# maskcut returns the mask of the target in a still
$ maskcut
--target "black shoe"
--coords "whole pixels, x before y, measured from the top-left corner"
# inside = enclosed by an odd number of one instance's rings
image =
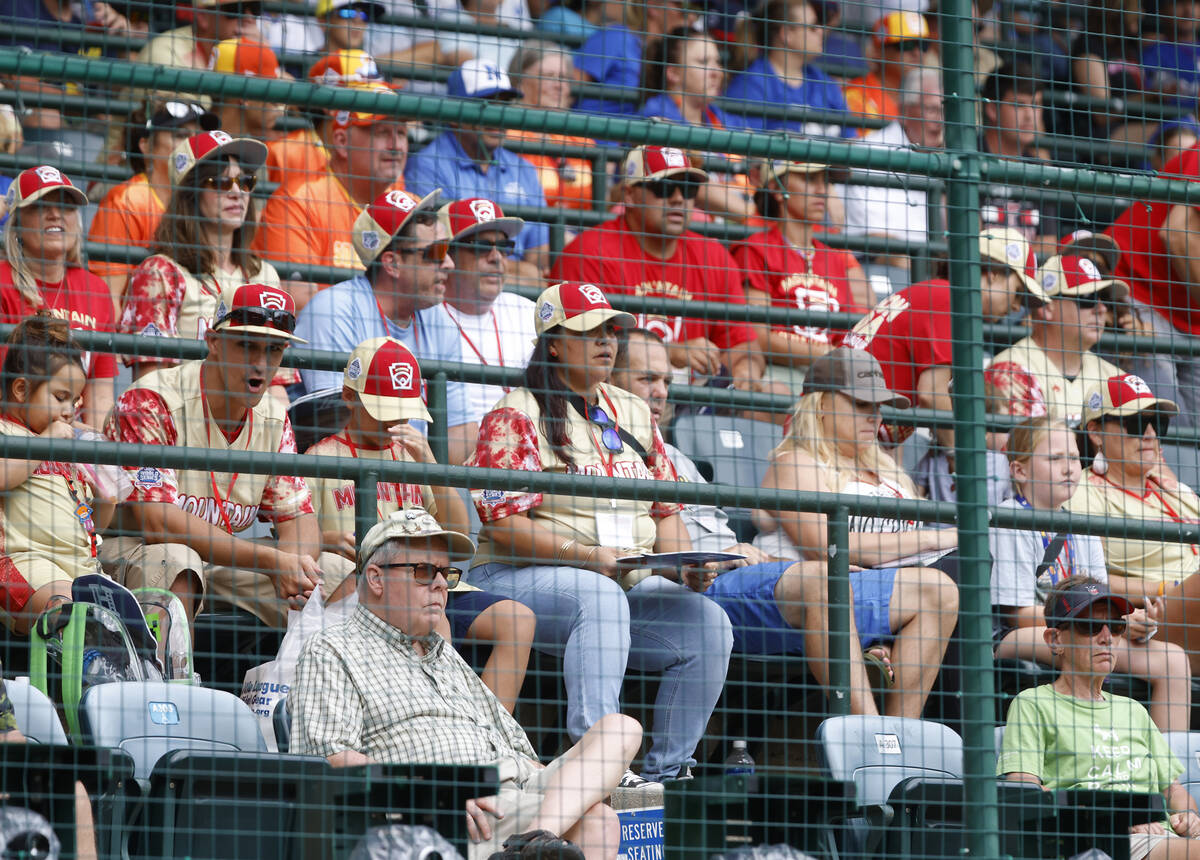
[[[546,830],[537,830],[511,836],[502,845],[503,850],[492,854],[489,860],[584,860],[584,855],[581,849],[572,842],[565,840]]]

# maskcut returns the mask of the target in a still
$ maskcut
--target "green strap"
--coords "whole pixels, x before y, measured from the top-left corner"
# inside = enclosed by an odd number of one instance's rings
[[[62,664],[62,675],[61,690],[65,715],[70,735],[78,741],[80,737],[78,714],[82,690],[84,642],[85,638],[86,618],[90,604],[76,602],[72,607],[70,621],[63,631]]]
[[[42,635],[41,629],[46,615],[41,615],[30,630],[31,649],[30,682],[33,687],[48,696],[50,695],[47,682],[47,665],[46,642]]]

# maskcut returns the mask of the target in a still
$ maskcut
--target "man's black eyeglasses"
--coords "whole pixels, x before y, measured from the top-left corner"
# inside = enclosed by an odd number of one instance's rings
[[[1118,637],[1124,634],[1127,624],[1124,619],[1086,618],[1079,618],[1071,620],[1071,627],[1077,634],[1088,637],[1093,638],[1099,634],[1104,626],[1108,627],[1112,637]]]
[[[401,568],[407,568],[411,570],[414,581],[421,585],[427,586],[433,584],[439,574],[445,578],[448,588],[454,588],[461,580],[462,572],[460,568],[452,566],[443,567],[429,563],[387,563],[376,565],[382,568],[388,569]]]
[[[917,51],[926,51],[928,43],[924,40],[918,39],[910,39],[889,43],[885,46],[891,49],[902,52]]]
[[[697,196],[699,189],[698,183],[688,180],[660,179],[647,181],[641,184],[651,195],[660,199],[670,199],[677,190],[685,200],[692,200]]]
[[[516,242],[512,239],[488,240],[475,238],[452,243],[453,248],[466,250],[480,256],[488,255],[494,250],[499,250],[502,255],[507,257],[515,252]]]
[[[610,418],[605,410],[599,406],[587,406],[587,417],[589,421],[602,428],[601,442],[606,449],[613,454],[621,453],[624,448],[624,444],[616,428],[615,422]]]
[[[1119,419],[1126,434],[1135,437],[1144,436],[1147,427],[1153,427],[1157,437],[1161,438],[1166,435],[1170,422],[1170,416],[1156,411],[1142,411]]]
[[[228,313],[217,322],[218,327],[227,322],[235,327],[246,326],[264,326],[273,328],[290,334],[294,332],[296,325],[296,318],[294,314],[286,310],[258,307],[241,307],[233,310]]]
[[[254,174],[243,173],[234,178],[224,174],[206,177],[201,180],[200,185],[204,188],[217,191],[221,193],[228,193],[235,185],[242,191],[248,193],[253,191],[256,186],[257,178]]]

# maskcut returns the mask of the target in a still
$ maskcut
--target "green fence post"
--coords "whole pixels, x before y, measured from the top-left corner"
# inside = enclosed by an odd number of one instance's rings
[[[608,205],[608,159],[603,153],[594,155],[591,161],[592,177],[592,207],[595,212],[606,212]]]
[[[830,708],[833,715],[847,715],[851,713],[850,668],[850,615],[851,611],[848,544],[849,536],[849,508],[839,505],[827,519],[827,579],[829,646],[829,696]]]
[[[439,372],[434,374],[428,385],[428,408],[433,420],[428,435],[431,448],[438,463],[449,464],[448,415],[448,378],[446,372]]]
[[[976,858],[998,858],[1000,849],[993,733],[994,701],[991,643],[990,572],[986,484],[985,413],[983,391],[983,335],[979,253],[979,185],[981,169],[976,137],[976,87],[974,73],[974,26],[971,0],[948,0],[943,8],[944,74],[946,141],[953,160],[947,191],[950,262],[955,448],[960,566],[959,591],[965,798],[972,815],[966,816],[968,854]]]
[[[361,546],[367,532],[378,520],[378,487],[379,473],[374,470],[365,470],[359,472],[355,477],[355,538],[356,547]]]

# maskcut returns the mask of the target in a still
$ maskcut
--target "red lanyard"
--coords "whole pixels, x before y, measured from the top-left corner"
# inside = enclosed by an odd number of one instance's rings
[[[488,366],[489,362],[464,329],[459,320],[451,310],[449,304],[444,304],[443,308],[459,330],[461,337],[476,355],[483,366]],[[494,308],[489,311],[495,335],[499,366],[505,367],[501,338],[499,332]],[[502,387],[506,394],[512,390],[506,385]]]
[[[234,487],[240,475],[236,472],[232,474],[224,500],[218,490],[214,471],[209,471],[211,486],[218,513],[227,532],[232,535],[233,530],[227,509],[227,505],[231,502]],[[211,418],[208,406],[203,377],[203,368],[201,368],[200,377],[200,390],[205,426],[207,447],[212,448],[210,428]],[[246,450],[248,451],[252,442],[253,410],[247,410],[247,415],[243,429],[246,434]]]
[[[334,437],[339,441],[346,445],[352,458],[358,459],[357,448],[351,439],[348,429],[343,436]],[[378,519],[382,520],[386,518],[379,506],[378,497],[378,485],[377,483],[376,494],[377,499],[376,510]],[[394,449],[394,444],[389,444],[388,450],[392,458],[393,462],[398,462]],[[399,503],[403,508],[403,501]]]
[[[593,424],[585,415],[585,420],[588,425],[589,435],[598,453],[600,461],[609,477],[614,477],[614,471],[615,453],[608,450],[601,441],[596,440]],[[610,411],[609,416],[613,423],[613,430],[619,434],[619,427],[615,407],[606,393],[601,389],[598,393],[605,399]],[[607,460],[604,458],[607,453]]]
[[[412,327],[414,342],[413,352],[415,356],[419,351],[419,328],[418,319],[415,311],[412,316]],[[391,337],[391,329],[389,321],[376,297],[376,305],[384,330],[384,336]]]
[[[1175,511],[1161,494],[1147,483],[1145,495],[1139,495],[1113,482],[1106,475],[1102,478],[1113,487],[1136,499],[1144,502],[1148,496],[1153,495],[1157,498],[1163,510],[1169,518],[1178,523],[1190,523],[1195,522],[1183,519],[1176,510]],[[1200,548],[1193,544],[1191,548],[1194,555],[1200,555]]]

